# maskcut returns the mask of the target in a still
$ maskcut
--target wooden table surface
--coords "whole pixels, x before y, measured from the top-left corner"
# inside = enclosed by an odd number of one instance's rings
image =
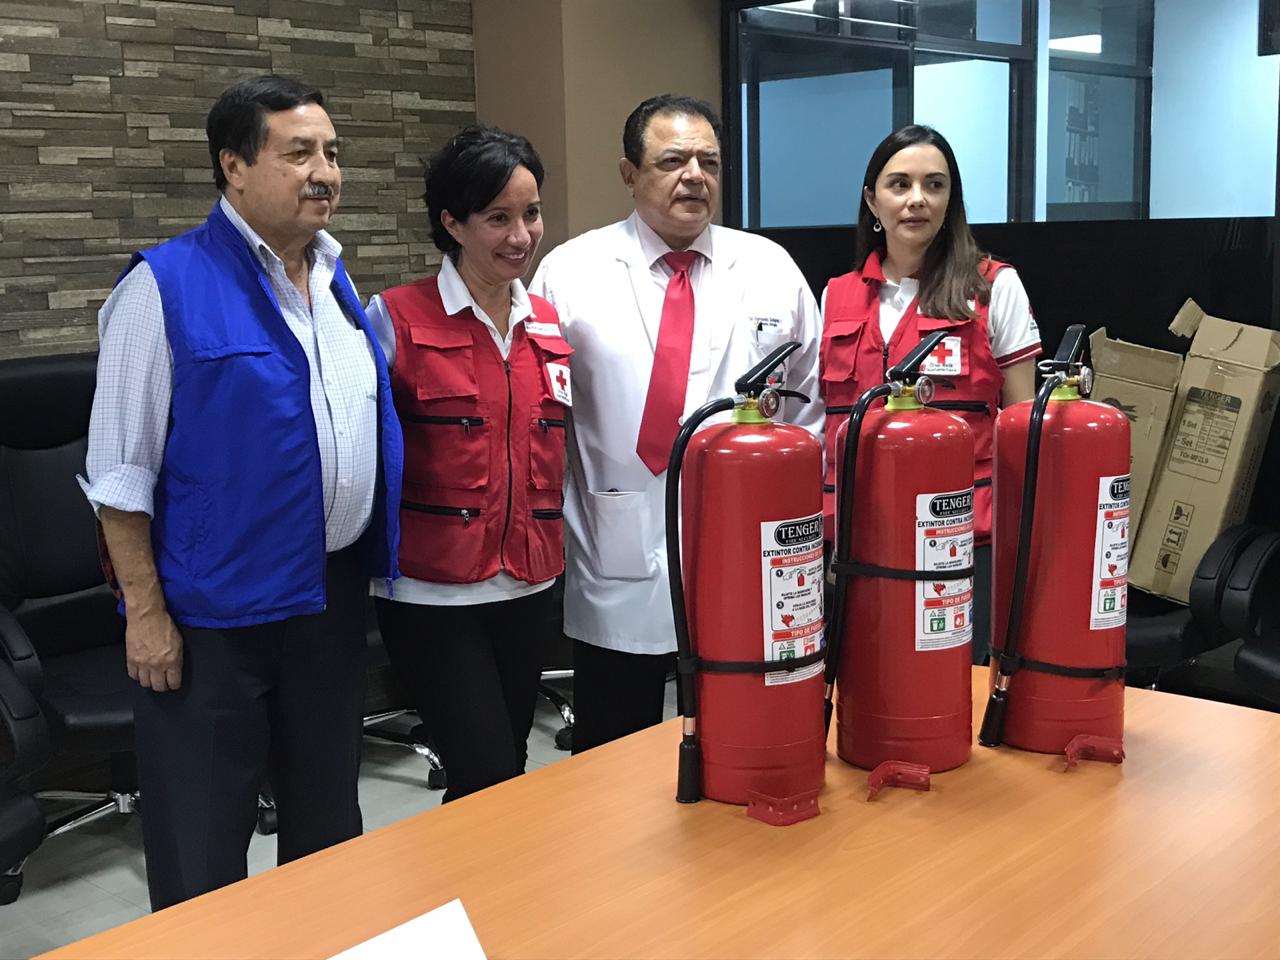
[[[821,816],[786,828],[770,827],[747,818],[744,809],[708,801],[685,807],[673,801],[679,721],[671,722],[196,899],[45,955],[51,958],[325,958],[458,896],[489,958],[1008,957],[1278,957],[1280,948],[1280,715],[1131,688],[1127,701],[1126,762],[1121,766],[1087,762],[1067,773],[1062,758],[976,747],[968,765],[934,777],[932,792],[889,790],[867,803],[864,773],[829,755]],[[975,709],[985,700],[985,671],[975,671]]]

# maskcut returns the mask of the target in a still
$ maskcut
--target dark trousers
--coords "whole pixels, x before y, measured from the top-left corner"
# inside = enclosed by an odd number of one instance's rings
[[[675,669],[675,654],[640,654],[615,651],[574,640],[574,708],[573,753],[577,754],[662,722],[667,676]]]
[[[137,686],[134,707],[146,864],[152,910],[158,910],[246,877],[248,845],[255,826],[259,788],[269,776],[278,810],[278,863],[284,863],[361,834],[362,823],[358,800],[358,773],[366,679],[364,601],[368,583],[351,549],[330,555],[327,566],[327,608],[324,613],[255,626],[223,630],[180,628],[184,640],[183,685],[176,691],[158,693]]]
[[[551,588],[506,601],[462,606],[422,605],[379,599],[377,603],[378,620],[388,655],[399,679],[404,683],[444,762],[448,786],[442,801],[448,802],[524,773],[527,756],[527,743],[535,708],[544,647],[553,612]]]

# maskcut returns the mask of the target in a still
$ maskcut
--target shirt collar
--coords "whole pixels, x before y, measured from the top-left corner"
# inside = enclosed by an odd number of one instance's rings
[[[256,254],[263,266],[284,263],[269,246],[243,218],[224,195],[220,201],[222,211]],[[320,230],[307,247],[314,258],[327,262],[335,262],[341,254],[342,245],[325,230]]]
[[[442,303],[447,314],[452,317],[469,307],[478,318],[487,316],[474,299],[450,256],[445,256],[437,277],[438,288]],[[511,282],[511,299],[512,307],[509,324],[511,327],[532,315],[531,304],[526,290],[521,280],[516,279]]]
[[[645,262],[650,268],[661,258],[673,250],[639,215],[638,212],[633,212],[632,216]],[[712,258],[712,232],[708,226],[687,249],[699,253],[710,262]]]

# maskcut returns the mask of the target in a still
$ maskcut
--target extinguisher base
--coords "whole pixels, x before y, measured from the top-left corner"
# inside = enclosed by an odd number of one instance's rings
[[[748,816],[770,825],[785,826],[816,817],[820,812],[817,799],[820,787],[783,798],[776,798],[754,790],[748,790],[747,812]]]

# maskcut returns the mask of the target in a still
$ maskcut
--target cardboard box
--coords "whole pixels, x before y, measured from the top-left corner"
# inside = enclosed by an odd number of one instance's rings
[[[1129,582],[1143,589],[1183,603],[1187,602],[1190,581],[1203,554],[1222,530],[1245,519],[1280,393],[1280,332],[1241,324],[1207,315],[1189,299],[1169,328],[1178,335],[1194,337],[1179,380],[1174,410],[1159,459],[1159,466],[1146,505],[1129,572]]]
[[[1142,514],[1173,408],[1183,363],[1181,355],[1108,338],[1105,326],[1090,336],[1091,364],[1095,379],[1090,399],[1112,405],[1127,415],[1131,426],[1131,481],[1130,522],[1134,531],[1140,528]]]

